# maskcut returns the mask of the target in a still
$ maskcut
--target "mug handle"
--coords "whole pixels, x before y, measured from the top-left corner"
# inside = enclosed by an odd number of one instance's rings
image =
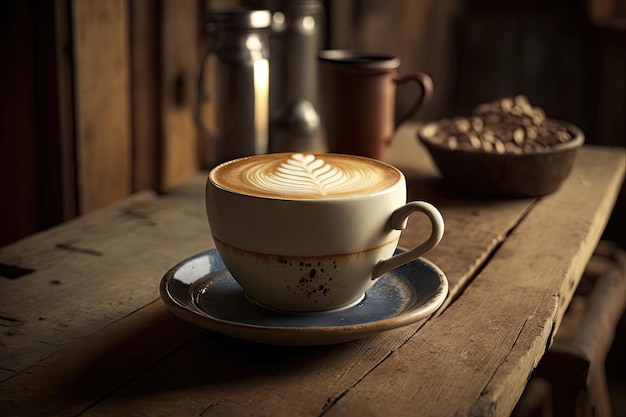
[[[422,94],[413,104],[409,110],[396,121],[395,126],[396,128],[412,116],[419,110],[430,103],[434,92],[434,84],[430,76],[421,72],[412,72],[396,79],[395,83],[399,86],[408,82],[416,82],[422,89]]]
[[[374,268],[371,280],[374,280],[386,273],[405,264],[411,262],[432,249],[439,243],[443,236],[444,232],[444,222],[441,213],[432,205],[423,201],[414,201],[398,208],[391,214],[389,226],[393,229],[398,230],[405,230],[409,215],[415,212],[421,212],[427,215],[430,219],[432,228],[430,236],[427,240],[410,250],[378,262]]]

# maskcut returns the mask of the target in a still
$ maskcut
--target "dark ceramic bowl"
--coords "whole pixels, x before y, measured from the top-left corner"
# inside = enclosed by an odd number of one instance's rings
[[[429,139],[429,135],[434,129],[444,130],[440,122],[427,123],[418,130],[417,137],[427,148],[434,162],[444,177],[452,183],[470,193],[499,196],[522,197],[532,197],[544,195],[555,191],[570,173],[577,151],[584,144],[584,134],[579,128],[569,123],[551,120],[552,123],[556,123],[567,129],[572,139],[541,151],[520,154],[487,152],[481,150],[451,149],[445,145]]]

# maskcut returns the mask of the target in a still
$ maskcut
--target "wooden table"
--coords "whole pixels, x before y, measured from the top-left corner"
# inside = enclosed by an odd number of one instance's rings
[[[441,310],[429,319],[356,342],[320,347],[276,347],[237,340],[189,325],[166,310],[158,294],[159,281],[167,269],[186,257],[213,247],[203,205],[205,172],[161,195],[144,190],[120,202],[0,249],[0,416],[78,415],[83,416],[415,416],[507,416],[514,407],[533,369],[549,345],[585,267],[606,225],[624,176],[624,149],[586,146],[580,151],[572,174],[557,192],[539,199],[479,199],[457,193],[442,180],[414,136],[416,125],[408,124],[399,131],[388,158],[408,176],[410,198],[430,200],[440,208],[446,222],[446,234],[440,245],[426,256],[447,274],[451,293]],[[419,215],[412,217],[400,244],[407,247],[421,240]]]

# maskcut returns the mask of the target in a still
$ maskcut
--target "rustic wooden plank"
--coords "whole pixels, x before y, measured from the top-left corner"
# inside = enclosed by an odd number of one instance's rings
[[[447,416],[451,415],[468,416],[509,415],[505,410],[508,403],[497,409],[481,410],[475,414],[471,407],[481,394],[490,395],[487,387],[492,375],[506,358],[511,345],[523,340],[524,336],[517,333],[524,324],[543,331],[546,339],[551,328],[538,321],[531,320],[523,323],[510,323],[516,309],[505,316],[493,312],[493,301],[483,298],[478,300],[471,295],[464,294],[456,303],[464,303],[458,309],[455,302],[443,315],[431,320],[433,330],[427,331],[426,326],[353,389],[345,393],[327,415],[332,416],[346,415],[375,416],[385,413],[396,416],[413,416],[418,408],[420,416]],[[519,374],[516,381],[508,381],[507,389],[511,390],[514,383],[521,385],[520,391],[513,390],[512,396],[520,394],[528,376]],[[469,314],[465,300],[466,295],[473,309],[483,309],[486,313],[477,315]],[[544,315],[549,312],[550,306],[540,306],[548,310],[537,309],[537,315]],[[532,347],[535,351],[545,349],[545,344],[537,343]],[[477,333],[477,319],[484,328]],[[496,291],[493,296],[500,296],[502,292]],[[492,333],[490,338],[484,333]]]
[[[0,367],[17,373],[47,356],[79,340],[153,301],[158,297],[158,284],[163,274],[178,261],[213,246],[203,204],[204,175],[169,195],[161,198],[151,191],[144,191],[118,203],[85,215],[56,228],[51,229],[0,249],[0,264],[35,271],[16,279],[0,279],[0,301],[2,322],[10,326],[3,340]]]
[[[624,155],[622,150],[594,148],[586,148],[579,156],[572,175],[558,192],[543,198],[514,230],[459,299],[440,316],[431,320],[410,340],[339,400],[327,415],[344,415],[348,410],[355,415],[414,415],[416,404],[422,416],[455,415],[508,416],[520,395],[528,377],[549,345],[578,281],[606,223],[624,175]],[[566,211],[559,208],[576,206],[576,210]],[[511,271],[519,271],[519,275],[511,276]],[[376,402],[367,400],[374,397],[379,398]],[[395,401],[400,398],[412,400]]]
[[[127,2],[123,0],[102,1],[94,0],[74,0],[71,7],[73,19],[75,72],[75,111],[78,170],[77,176],[79,212],[85,212],[125,197],[131,192],[129,88],[129,67]]]
[[[561,302],[567,302],[568,293],[599,236],[623,173],[623,158],[592,150],[583,154],[582,163],[596,166],[599,159],[607,165],[622,167],[608,176],[602,168],[590,169],[590,176],[578,177],[575,170],[569,187],[545,199],[530,211],[522,223],[513,230],[489,263],[459,299],[440,316],[429,321],[418,332],[415,325],[355,343],[317,348],[289,348],[265,346],[241,342],[211,333],[204,333],[87,410],[83,415],[140,414],[171,413],[212,415],[275,414],[288,413],[295,416],[322,415],[414,415],[417,407],[421,415],[508,415],[524,385],[527,377],[546,348],[557,326]],[[76,355],[79,344],[29,370],[29,374],[38,375],[48,369],[59,369],[64,354]],[[38,398],[50,398],[56,411],[66,403],[51,384],[43,384]],[[546,226],[547,221],[559,228],[572,222],[580,226],[571,232],[570,247]],[[585,207],[579,213],[566,216],[554,210],[555,204],[574,204]],[[503,276],[503,271],[523,270],[525,280]],[[545,289],[544,280],[552,280],[554,292]],[[596,204],[607,189],[612,191],[603,203]],[[562,263],[562,255],[576,260],[572,264]],[[128,358],[120,358],[117,367],[123,368]],[[21,397],[17,386],[10,393]],[[581,233],[586,244],[578,244]],[[579,193],[581,186],[590,193]],[[61,373],[63,382],[69,378]]]
[[[205,415],[226,416],[255,414],[261,405],[270,415],[319,415],[345,391],[354,385],[412,335],[419,324],[392,331],[388,335],[340,345],[310,348],[264,346],[236,340],[201,330],[183,322],[166,311],[162,303],[156,302],[84,340],[44,360],[0,385],[0,395],[6,412],[13,416],[60,415],[77,414],[84,416],[138,415]],[[63,395],[71,391],[73,396]]]
[[[527,283],[536,293],[543,293],[546,301],[550,296],[558,303],[556,313],[547,317],[545,322],[552,327],[548,338],[537,337],[533,340],[541,350],[537,353],[544,354],[543,344],[551,344],[580,280],[607,223],[623,181],[625,161],[623,149],[613,148],[590,147],[584,154],[580,155],[571,179],[565,183],[563,192],[545,197],[542,202],[514,233],[533,235],[537,244],[527,237],[521,245],[515,235],[511,236],[510,252],[496,257],[493,262],[496,277],[503,268],[510,268],[508,259],[514,253],[520,269],[531,266],[531,271],[532,283]],[[511,381],[519,381],[520,375],[529,375],[541,357],[525,355],[526,341],[522,338],[515,344],[503,364],[496,372],[474,407],[475,414],[480,414],[483,410],[492,409],[497,402],[503,405],[496,415],[508,415],[513,408],[523,389],[518,382],[514,389],[508,391],[502,387],[512,385]],[[543,273],[537,266],[537,260],[549,259]],[[509,302],[514,302],[519,296],[514,289],[509,293]],[[529,337],[535,336],[536,332],[532,327],[525,326],[522,331],[528,331]],[[529,356],[533,363],[521,362],[516,359],[523,355]],[[607,166],[616,166],[612,176],[605,176]],[[571,256],[572,262],[568,265],[562,264],[562,256]],[[545,291],[545,281],[551,281],[552,292]],[[596,210],[589,209],[589,200],[595,200]],[[576,211],[563,210],[556,207],[577,207]],[[555,229],[567,230],[568,234],[554,233]],[[568,199],[565,203],[561,198],[561,193]],[[577,212],[586,207],[586,213]],[[553,225],[546,230],[546,224]],[[524,253],[523,258],[516,255]],[[547,222],[543,218],[550,218]]]
[[[30,368],[27,372],[20,373],[0,385],[0,401],[2,408],[0,414],[8,416],[63,416],[80,414],[102,398],[141,373],[147,368],[201,333],[202,329],[183,322],[168,312],[160,302],[154,302],[126,318],[79,342],[67,349],[60,351]],[[125,415],[114,412],[113,415]]]
[[[129,2],[130,10],[132,105],[132,186],[134,191],[145,189],[158,189],[159,181],[159,100],[158,96],[159,74],[158,56],[159,36],[157,25],[158,19],[158,3],[150,0],[133,0]]]
[[[554,237],[545,228],[546,218],[570,225],[573,218],[552,213],[561,191],[542,200],[509,235],[490,263],[458,299],[442,315],[430,321],[418,332],[421,323],[356,343],[320,348],[273,348],[246,343],[207,333],[177,350],[149,370],[158,356],[167,354],[168,348],[150,358],[138,354],[111,355],[116,346],[125,346],[123,335],[138,332],[137,323],[167,321],[161,315],[162,308],[151,306],[121,320],[118,313],[135,302],[141,307],[155,298],[139,300],[141,294],[156,290],[156,284],[169,265],[159,263],[169,256],[173,263],[204,248],[204,242],[209,241],[202,200],[204,175],[200,175],[159,200],[150,192],[140,194],[145,201],[128,202],[132,209],[112,210],[107,216],[93,213],[66,225],[0,250],[0,263],[10,263],[27,269],[50,268],[60,282],[67,274],[75,285],[68,289],[93,302],[70,306],[60,291],[40,285],[48,281],[44,271],[37,271],[12,282],[27,282],[25,292],[9,292],[18,300],[33,299],[33,306],[22,302],[12,310],[30,314],[30,324],[37,321],[37,297],[45,298],[53,314],[63,317],[65,345],[53,347],[28,364],[42,361],[4,382],[0,387],[2,398],[13,398],[11,403],[25,415],[42,413],[42,407],[60,414],[90,407],[86,415],[110,415],[113,409],[122,414],[188,413],[223,415],[247,412],[300,415],[341,414],[344,409],[359,415],[382,414],[370,398],[386,398],[383,414],[406,415],[415,413],[414,404],[452,403],[449,394],[470,400],[482,392],[485,398],[502,398],[504,408],[489,413],[502,415],[523,384],[537,356],[545,349],[558,314],[558,298],[551,292],[534,304],[521,294],[538,290],[531,283],[502,279],[502,268],[510,268],[511,258],[520,263],[516,268],[538,278],[536,258],[546,262],[556,283],[560,279],[568,289],[577,268],[559,266],[560,245],[549,246],[556,251],[544,258],[515,257],[516,240],[528,233],[539,233],[547,246]],[[585,208],[596,203],[603,187],[612,187],[601,174],[617,160],[615,180],[623,178],[623,152],[612,157],[592,151],[588,162],[595,167],[586,178],[572,176],[568,182],[586,191],[575,196]],[[598,238],[589,231],[603,227],[602,211],[611,206],[610,194],[594,216],[585,219],[570,236],[576,243],[578,230],[588,229],[584,246],[571,243],[569,250],[581,256]],[[476,258],[485,252],[484,246],[472,244],[474,238],[485,244],[495,239],[488,227],[447,242],[460,249],[445,256],[463,258],[462,250],[474,251]],[[35,330],[26,326],[16,326],[24,333],[21,346],[27,346],[39,338],[27,339],[32,333],[45,334],[40,322]],[[151,348],[163,338],[178,340],[172,324],[163,324],[167,330],[147,343]],[[480,318],[485,328],[477,332],[477,320],[466,312],[480,308],[493,314]],[[125,292],[131,296],[122,308],[101,307]],[[101,385],[94,376],[129,367],[129,371],[105,378]],[[533,240],[518,246],[532,254],[540,250]],[[490,402],[474,404],[477,415],[485,414]],[[62,393],[80,385],[80,400]],[[459,365],[467,373],[450,375],[450,363]],[[61,240],[61,248],[76,257],[49,249]],[[523,227],[535,215],[541,227]],[[397,405],[399,396],[412,398],[412,404]],[[498,302],[514,307],[508,311],[497,311]],[[1,286],[1,306],[10,305]],[[107,254],[96,261],[86,261],[99,252]],[[134,218],[138,223],[123,223],[126,215]],[[525,317],[515,318],[518,312],[533,312]],[[135,249],[149,246],[151,251],[139,252]],[[441,387],[430,380],[441,377]],[[137,376],[133,382],[118,390],[120,386]],[[492,381],[504,381],[504,389]],[[206,237],[197,232],[206,227]],[[508,224],[498,217],[496,224]],[[34,387],[31,394],[23,387]],[[564,204],[579,204],[575,199]],[[479,215],[473,223],[482,223]],[[468,342],[459,347],[458,340]],[[499,352],[493,360],[492,351]]]
[[[198,133],[193,122],[195,99],[195,81],[198,70],[197,44],[199,39],[199,32],[197,15],[198,7],[196,0],[162,0],[161,5],[161,22],[160,91],[161,147],[161,171],[160,188],[166,188],[176,184],[192,176],[197,172],[201,158],[198,152]]]

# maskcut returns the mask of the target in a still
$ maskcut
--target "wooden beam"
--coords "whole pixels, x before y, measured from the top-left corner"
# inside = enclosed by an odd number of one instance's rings
[[[159,182],[159,139],[160,135],[158,89],[160,73],[159,58],[158,8],[159,3],[152,0],[130,0],[131,68],[132,90],[132,131],[133,191],[145,189],[157,189]]]
[[[72,0],[74,42],[76,123],[78,172],[77,176],[79,212],[85,212],[122,198],[131,192],[131,172],[129,94],[128,3],[124,0]]]
[[[38,227],[38,216],[39,198],[37,187],[39,166],[37,162],[37,139],[35,111],[35,90],[33,81],[35,73],[33,26],[30,4],[25,2],[4,2],[2,11],[3,19],[0,34],[0,49],[2,53],[2,65],[0,65],[0,77],[3,81],[0,97],[0,200],[0,245],[11,242],[36,231]]]
[[[197,19],[198,6],[196,0],[161,0],[161,15],[160,99],[161,141],[161,171],[160,188],[166,188],[176,184],[196,173],[199,167],[198,140],[198,133],[193,122],[195,99],[195,81],[198,68],[197,45],[199,38]]]

